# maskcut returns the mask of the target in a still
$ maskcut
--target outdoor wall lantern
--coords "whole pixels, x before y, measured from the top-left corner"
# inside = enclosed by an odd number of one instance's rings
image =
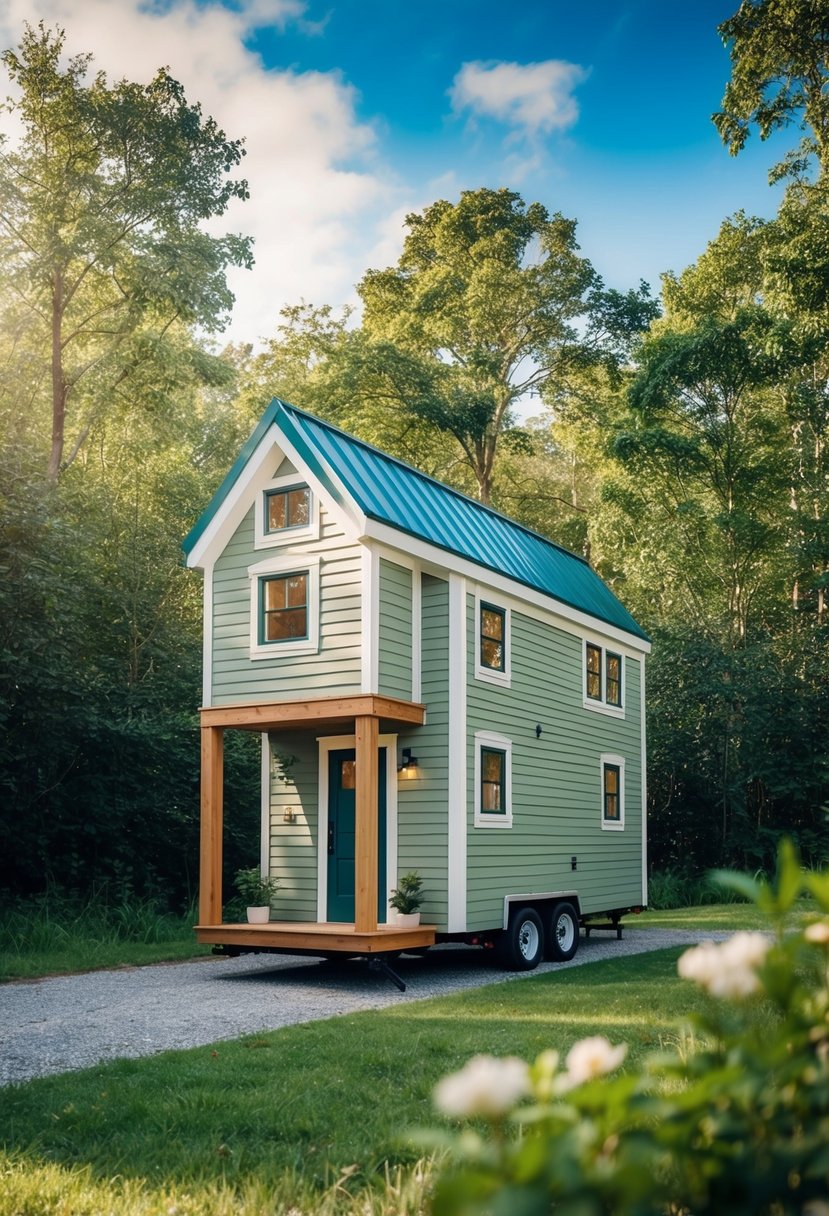
[[[418,763],[417,757],[413,756],[411,748],[402,748],[401,761],[397,771],[406,776],[414,776]]]

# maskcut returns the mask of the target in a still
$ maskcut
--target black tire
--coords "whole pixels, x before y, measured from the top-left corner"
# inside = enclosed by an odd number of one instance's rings
[[[546,958],[553,961],[562,962],[568,961],[575,956],[579,943],[579,917],[575,907],[569,902],[563,901],[554,905],[546,922],[545,928]]]
[[[544,930],[540,916],[532,907],[522,907],[511,914],[507,929],[502,932],[498,941],[498,962],[506,969],[518,971],[529,971],[535,969],[544,955]]]

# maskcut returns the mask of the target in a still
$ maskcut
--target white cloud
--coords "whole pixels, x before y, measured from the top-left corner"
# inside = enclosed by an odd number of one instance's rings
[[[519,131],[530,138],[556,131],[562,131],[574,125],[579,113],[573,90],[588,76],[586,70],[578,65],[559,60],[548,60],[543,62],[524,64],[490,61],[465,62],[455,77],[450,93],[453,109],[459,113],[467,110],[474,116],[492,118]]]
[[[254,31],[270,25],[278,31],[295,20],[305,33],[303,0],[243,0],[232,10],[215,1],[177,0],[149,5],[139,0],[39,0],[7,0],[0,8],[0,45],[16,46],[26,20],[65,27],[68,53],[92,52],[94,70],[103,69],[112,80],[123,76],[144,83],[163,65],[184,85],[189,101],[201,101],[204,113],[213,115],[230,138],[245,137],[246,155],[239,170],[249,181],[250,201],[235,202],[214,229],[238,231],[254,237],[256,266],[252,272],[232,271],[230,280],[238,301],[228,336],[236,340],[255,340],[272,332],[281,306],[301,300],[336,303],[346,300],[367,264],[368,253],[382,237],[385,218],[399,206],[398,190],[379,167],[374,128],[357,116],[359,95],[340,74],[269,69],[244,43]]]

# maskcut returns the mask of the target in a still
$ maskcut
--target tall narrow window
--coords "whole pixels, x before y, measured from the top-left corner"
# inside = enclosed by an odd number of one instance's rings
[[[593,700],[602,701],[602,683],[601,648],[587,642],[585,650],[586,674],[586,687],[587,697]]]
[[[311,509],[311,494],[308,486],[295,486],[290,488],[267,491],[265,495],[265,532],[269,534],[283,531],[289,529],[307,527],[310,521]]]
[[[308,637],[308,572],[293,572],[260,579],[261,608],[260,613],[260,643],[276,643]]]
[[[506,671],[506,662],[505,611],[490,605],[481,603],[480,608],[480,663],[482,667],[492,671],[501,672]]]
[[[604,818],[607,823],[620,823],[621,815],[620,792],[620,766],[611,764],[604,764]]]
[[[606,656],[606,675],[605,686],[607,703],[612,706],[621,707],[622,703],[622,695],[621,674],[622,660],[620,655],[607,651]]]
[[[506,752],[484,747],[481,751],[481,804],[479,809],[482,814],[506,814]]]
[[[603,830],[624,831],[625,825],[625,759],[622,755],[603,754],[600,758],[601,790],[602,794],[601,811],[601,826]]]

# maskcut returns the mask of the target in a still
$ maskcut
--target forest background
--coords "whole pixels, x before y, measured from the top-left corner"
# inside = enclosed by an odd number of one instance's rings
[[[693,879],[711,865],[770,868],[781,832],[791,835],[810,864],[826,861],[829,770],[829,176],[829,4],[824,0],[746,0],[720,30],[731,55],[731,78],[715,123],[728,150],[738,154],[752,128],[764,136],[786,126],[802,138],[770,176],[787,186],[776,218],[727,217],[718,236],[682,274],[664,276],[659,302],[642,283],[625,292],[608,289],[577,242],[576,222],[508,190],[483,187],[408,216],[399,262],[363,275],[358,315],[317,303],[289,308],[265,348],[217,345],[232,302],[225,273],[253,257],[245,238],[214,234],[229,201],[246,195],[240,141],[227,136],[163,69],[148,85],[107,81],[85,56],[66,61],[61,31],[27,27],[18,48],[3,54],[20,135],[0,146],[0,797],[0,890],[14,900],[50,889],[79,894],[102,888],[183,908],[195,895],[198,822],[198,708],[201,690],[201,583],[182,567],[180,546],[272,395],[313,411],[586,556],[653,637],[648,679],[650,861],[654,869]],[[228,738],[226,866],[249,865],[258,835],[258,752],[254,739]]]

